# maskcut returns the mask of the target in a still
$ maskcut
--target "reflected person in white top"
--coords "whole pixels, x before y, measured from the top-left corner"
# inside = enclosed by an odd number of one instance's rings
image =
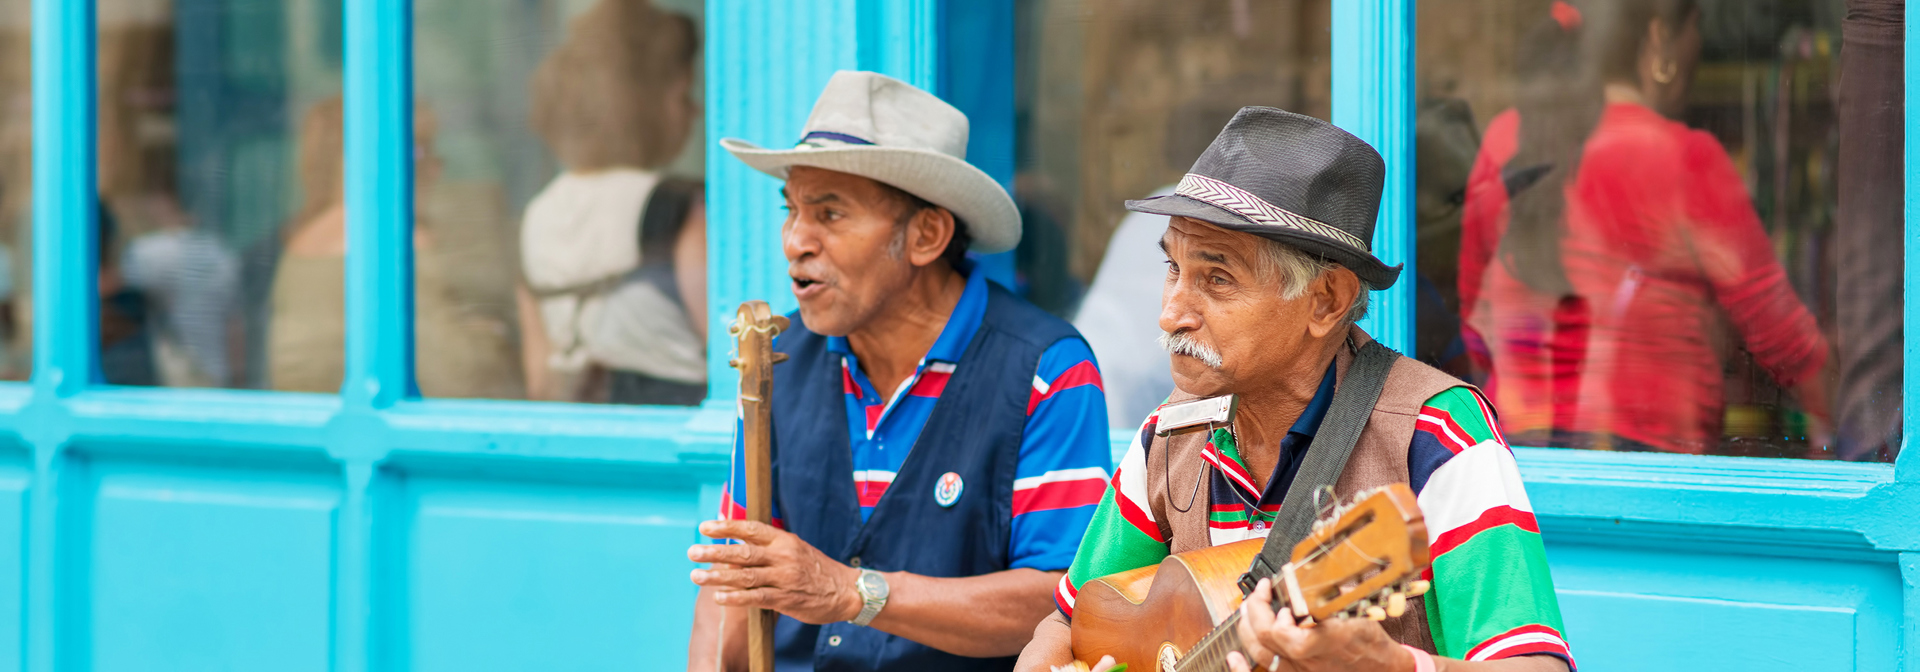
[[[699,44],[697,32],[688,17],[660,10],[647,0],[600,0],[570,23],[564,40],[542,64],[531,81],[532,124],[564,169],[526,208],[520,234],[522,284],[518,288],[523,364],[530,399],[655,404],[698,404],[706,395],[705,214],[700,185],[664,176],[662,170],[685,146],[699,112],[690,96]]]
[[[1159,242],[1168,225],[1168,217],[1132,211],[1122,219],[1107,248],[1099,268],[1075,318],[1074,326],[1086,339],[1102,368],[1110,427],[1131,429],[1161,404],[1173,390],[1170,363],[1156,339],[1162,334],[1158,325],[1166,259]],[[1173,184],[1156,191],[1152,196],[1172,194]]]

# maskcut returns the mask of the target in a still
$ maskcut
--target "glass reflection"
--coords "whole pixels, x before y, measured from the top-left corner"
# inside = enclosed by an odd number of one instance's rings
[[[419,374],[424,395],[642,404],[696,404],[705,398],[705,215],[702,183],[704,146],[698,106],[701,2],[624,0],[541,0],[534,2],[423,0],[416,3],[416,80],[420,96],[441,114],[439,149],[446,156],[444,179],[421,191],[420,223],[436,250],[419,252]],[[430,384],[437,368],[463,379]],[[427,300],[427,285],[436,286],[434,303]]]
[[[1420,7],[1423,109],[1418,127],[1422,357],[1476,380],[1492,393],[1515,444],[1620,450],[1867,459],[1887,456],[1886,430],[1843,421],[1836,439],[1835,387],[1863,387],[1882,413],[1899,388],[1857,373],[1840,376],[1842,358],[1868,344],[1863,330],[1842,329],[1846,306],[1898,307],[1898,286],[1867,288],[1835,280],[1850,241],[1879,239],[1898,250],[1898,209],[1836,222],[1848,209],[1847,189],[1898,203],[1897,169],[1834,172],[1871,148],[1839,142],[1861,111],[1899,109],[1898,80],[1846,96],[1838,87],[1898,63],[1899,52],[1855,49],[1858,15],[1848,21],[1844,63],[1840,60],[1843,2],[1781,2],[1776,13],[1743,3],[1684,0],[1600,0],[1524,4],[1486,0],[1426,0]],[[1897,148],[1899,125],[1851,128]],[[1898,277],[1898,257],[1872,262],[1880,272]],[[1462,182],[1462,147],[1479,144]],[[1476,130],[1472,111],[1495,112]]]
[[[1134,428],[1174,389],[1167,356],[1155,342],[1166,258],[1157,245],[1168,218],[1127,212],[1123,201],[1170,191],[1235,112],[1247,105],[1268,105],[1326,119],[1330,113],[1330,3],[1326,0],[1089,3],[1066,0],[1021,0],[1016,3],[1016,197],[1022,212],[1025,233],[1016,254],[1019,286],[1033,304],[1072,319],[1100,361],[1111,426]]]
[[[275,387],[268,364],[268,289],[281,256],[283,225],[295,214],[293,205],[303,199],[294,162],[294,119],[313,101],[337,94],[339,81],[338,0],[178,0],[169,4],[134,0],[100,0],[98,7],[99,124],[97,174],[101,205],[100,313],[102,378],[110,384],[204,387]],[[339,361],[338,344],[331,349],[304,350],[291,357]],[[337,377],[331,385],[298,388],[337,392]]]

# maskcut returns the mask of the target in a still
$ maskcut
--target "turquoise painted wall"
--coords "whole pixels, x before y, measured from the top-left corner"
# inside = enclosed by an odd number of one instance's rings
[[[410,7],[401,0],[345,0],[349,197],[348,376],[339,396],[98,387],[93,275],[94,44],[89,2],[34,0],[34,379],[0,387],[0,539],[0,574],[19,578],[0,582],[0,670],[392,670],[671,669],[682,665],[692,596],[683,549],[717,501],[732,421],[733,374],[712,356],[711,399],[703,409],[619,408],[417,398],[411,376]],[[1570,638],[1585,670],[1920,670],[1920,554],[1916,457],[1870,465],[1520,449],[1521,462],[1555,568]],[[1011,176],[1010,92],[1011,50],[1010,0],[771,0],[710,3],[707,13],[707,133],[775,144],[794,140],[816,93],[836,68],[877,69],[949,95],[977,117],[973,152],[1003,179]],[[1411,0],[1341,0],[1335,11],[1335,120],[1381,146],[1393,169],[1378,247],[1390,262],[1410,260]],[[776,183],[709,149],[711,347],[725,353],[723,315],[749,297],[791,308],[778,251]],[[1409,297],[1389,293],[1379,301],[1372,329],[1403,347],[1412,330]],[[1909,263],[1908,292],[1920,292],[1920,265]],[[1908,255],[1920,238],[1909,216]]]

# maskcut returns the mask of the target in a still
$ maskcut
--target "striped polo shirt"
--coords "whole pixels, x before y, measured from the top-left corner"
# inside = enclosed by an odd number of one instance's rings
[[[1041,354],[1033,381],[1011,503],[1010,567],[1060,571],[1071,564],[1079,541],[1105,491],[1111,467],[1111,453],[1100,373],[1089,346],[1078,337],[1055,342]],[[968,362],[964,358],[987,309],[986,275],[974,271],[942,332],[911,375],[889,395],[882,396],[867,377],[844,337],[828,337],[827,349],[841,356],[841,380],[854,465],[853,478],[864,522],[889,491],[953,373],[961,366],[998,366],[998,362]],[[723,494],[723,518],[744,518],[744,498],[735,498],[745,477],[743,451],[737,431],[733,475]],[[892,496],[935,497],[935,492],[899,493]],[[773,514],[779,526],[781,513],[776,506]]]

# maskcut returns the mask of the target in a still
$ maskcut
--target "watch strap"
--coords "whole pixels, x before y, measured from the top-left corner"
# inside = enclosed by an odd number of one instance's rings
[[[863,599],[863,608],[856,617],[850,621],[854,625],[864,627],[868,626],[877,616],[885,605],[887,599],[883,597],[877,598],[867,594],[864,588],[864,581],[857,581],[856,590]],[[867,569],[861,569],[861,579],[870,574],[878,576],[880,573]]]

